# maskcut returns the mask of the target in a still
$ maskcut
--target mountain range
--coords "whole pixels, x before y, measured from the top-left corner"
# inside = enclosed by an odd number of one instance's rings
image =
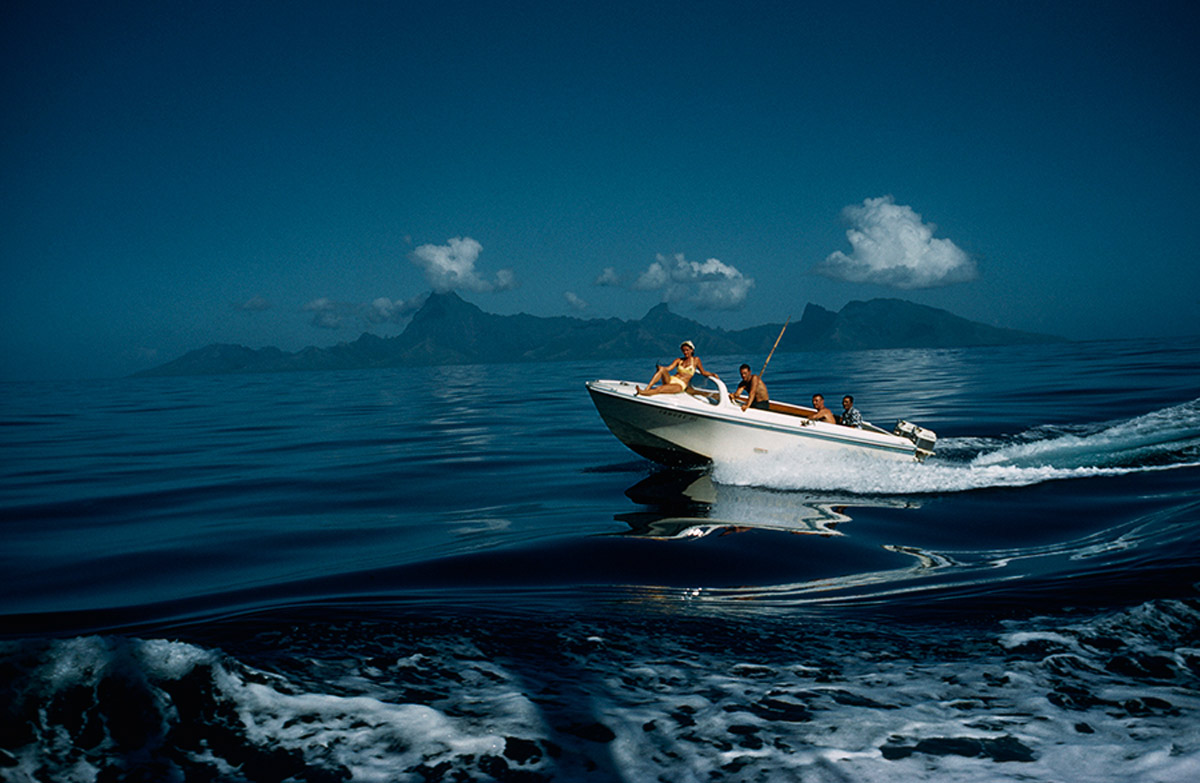
[[[700,355],[766,355],[784,324],[774,323],[733,331],[710,327],[671,312],[667,304],[658,304],[639,320],[593,319],[490,314],[452,293],[431,293],[400,336],[386,337],[365,333],[355,340],[328,347],[310,347],[291,353],[272,347],[253,349],[239,345],[214,344],[190,352],[166,364],[139,372],[137,377],[379,368],[420,365],[528,362],[674,356],[682,339],[693,340]],[[791,324],[778,344],[777,352],[903,348],[939,348],[1056,342],[1063,338],[995,327],[971,321],[944,310],[895,299],[848,302],[838,313],[807,303],[799,322]]]

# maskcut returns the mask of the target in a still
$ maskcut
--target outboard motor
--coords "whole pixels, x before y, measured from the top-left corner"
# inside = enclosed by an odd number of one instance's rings
[[[900,419],[897,423],[893,434],[907,439],[913,442],[916,447],[916,456],[919,461],[923,461],[933,454],[937,438],[936,433],[930,430]]]

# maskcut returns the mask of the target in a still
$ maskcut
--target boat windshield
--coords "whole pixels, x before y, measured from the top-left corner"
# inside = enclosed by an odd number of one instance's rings
[[[697,373],[692,379],[691,385],[689,390],[693,397],[706,401],[713,405],[718,405],[728,394],[725,384],[719,379],[712,379]]]

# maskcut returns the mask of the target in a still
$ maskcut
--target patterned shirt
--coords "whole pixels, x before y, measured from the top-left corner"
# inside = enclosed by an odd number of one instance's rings
[[[862,427],[862,417],[860,412],[853,406],[844,412],[840,419],[842,425],[860,428]]]

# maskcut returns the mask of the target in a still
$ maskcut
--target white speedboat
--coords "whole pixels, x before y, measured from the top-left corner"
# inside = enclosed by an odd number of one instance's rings
[[[735,461],[759,455],[798,449],[830,454],[852,452],[893,460],[922,461],[933,453],[936,437],[935,433],[902,420],[889,432],[864,421],[861,429],[807,419],[814,409],[771,400],[769,410],[750,408],[742,412],[740,404],[732,402],[725,385],[719,378],[710,378],[717,390],[690,389],[685,393],[637,396],[637,385],[630,381],[594,380],[585,384],[603,421],[621,442],[643,457],[671,466],[695,466],[717,461]]]

